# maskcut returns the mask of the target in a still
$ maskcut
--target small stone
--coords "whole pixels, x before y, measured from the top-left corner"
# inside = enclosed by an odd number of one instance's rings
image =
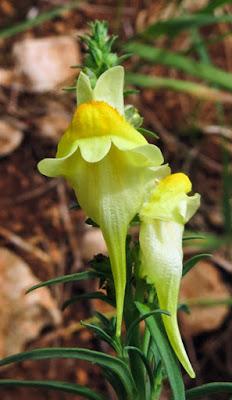
[[[54,299],[52,297],[48,288],[44,287],[25,295],[26,290],[39,282],[37,278],[32,273],[29,266],[19,257],[12,252],[5,248],[0,247],[0,288],[1,286],[0,299],[1,315],[0,324],[0,357],[5,357],[9,355],[23,351],[27,343],[36,338],[44,327],[53,325],[57,325],[61,323],[61,314]]]
[[[205,299],[215,301],[225,299],[231,296],[228,288],[223,281],[219,272],[210,262],[201,261],[183,278],[181,288],[180,301],[181,303],[190,302],[197,302],[197,300],[203,300]],[[180,314],[180,318],[183,334],[187,336],[193,336],[219,328],[229,311],[227,306],[222,305],[218,306],[195,306],[190,308],[191,313],[189,315],[182,312]]]
[[[80,53],[77,41],[70,37],[61,36],[57,37],[37,38],[27,38],[15,44],[13,50],[16,61],[16,69],[19,74],[23,74],[27,80],[29,86],[26,88],[37,92],[44,92],[53,90],[63,85],[68,81],[72,81],[76,74],[75,69],[69,68],[73,65],[80,64]]]

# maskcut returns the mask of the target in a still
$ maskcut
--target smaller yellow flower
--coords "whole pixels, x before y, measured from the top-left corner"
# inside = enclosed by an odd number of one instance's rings
[[[160,307],[170,312],[170,316],[162,315],[165,328],[171,344],[178,358],[190,376],[194,377],[195,375],[183,345],[178,326],[177,315],[177,308],[180,282],[182,274],[183,261],[182,240],[184,228],[184,224],[189,220],[199,207],[200,201],[200,197],[198,193],[193,196],[186,195],[191,191],[192,187],[190,180],[184,173],[176,173],[163,178],[156,187],[148,200],[143,206],[140,212],[141,224],[140,235],[141,261],[140,276],[146,279],[148,283],[155,286]]]

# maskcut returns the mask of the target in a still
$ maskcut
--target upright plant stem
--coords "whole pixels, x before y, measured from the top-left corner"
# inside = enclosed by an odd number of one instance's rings
[[[130,352],[130,361],[131,371],[133,375],[135,382],[137,386],[138,394],[138,400],[146,400],[145,374],[144,366],[140,357],[136,352]],[[135,297],[130,279],[127,279],[128,284],[127,287],[125,299],[124,314],[124,318],[127,331],[130,326],[139,316],[139,314],[134,304]],[[131,339],[129,345],[136,347],[140,349],[141,345],[139,325],[136,325],[133,330],[133,334],[131,335]]]

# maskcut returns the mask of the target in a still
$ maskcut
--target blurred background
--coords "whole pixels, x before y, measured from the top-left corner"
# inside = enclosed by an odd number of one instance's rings
[[[232,1],[220,0],[117,0],[112,1],[18,0],[0,0],[0,306],[1,310],[0,329],[0,357],[35,347],[58,346],[77,346],[108,350],[77,322],[89,318],[95,310],[108,311],[100,302],[81,302],[61,311],[64,300],[93,288],[93,284],[60,285],[50,289],[44,288],[25,296],[25,290],[39,281],[84,269],[94,254],[107,252],[100,231],[86,224],[83,212],[72,207],[75,201],[74,194],[62,179],[49,180],[38,173],[36,165],[43,157],[54,155],[57,143],[69,122],[75,107],[75,95],[63,89],[73,83],[79,70],[69,66],[81,64],[85,49],[77,38],[88,31],[88,21],[102,19],[109,21],[110,32],[120,36],[115,49],[120,53],[130,52],[133,56],[125,62],[127,73],[127,88],[138,88],[140,93],[127,96],[126,102],[135,105],[144,117],[144,127],[156,132],[160,139],[148,139],[160,146],[173,171],[183,171],[191,177],[194,190],[202,194],[202,202],[200,210],[188,226],[186,235],[198,237],[184,242],[186,260],[200,253],[197,264],[183,280],[180,303],[187,305],[180,312],[181,327],[188,352],[197,373],[196,382],[185,377],[187,387],[216,380],[230,381],[232,377],[232,329],[231,312],[232,296],[232,40]],[[83,362],[71,360],[28,362],[4,369],[0,376],[24,379],[52,379],[66,380],[108,391],[98,369]],[[36,400],[52,399],[60,400],[73,399],[73,395],[25,389],[4,389],[1,393],[2,400],[24,400],[31,396]],[[228,395],[217,395],[218,400],[229,399]],[[163,400],[170,398],[168,392],[163,394]]]

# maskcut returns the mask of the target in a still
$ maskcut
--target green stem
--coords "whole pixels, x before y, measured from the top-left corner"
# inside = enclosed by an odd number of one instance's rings
[[[160,399],[163,383],[162,363],[161,360],[157,362],[155,374],[154,384],[152,390],[151,396],[151,400],[158,400]],[[157,297],[156,292],[154,288],[152,288],[149,290],[148,297],[148,303],[154,307],[154,303],[158,309]]]
[[[155,381],[151,396],[151,400],[159,400],[160,398],[161,393],[162,389],[162,383],[163,379],[162,372],[162,367],[161,362],[157,365],[156,374],[155,372],[156,378],[155,376]]]
[[[138,393],[138,400],[146,399],[145,373],[144,366],[142,362],[141,357],[135,352],[130,352],[129,356],[130,358],[130,363],[131,371],[135,381],[137,387]],[[132,285],[130,279],[127,279],[128,284],[127,285],[125,300],[124,313],[124,318],[127,331],[133,322],[133,321],[139,317],[139,314],[133,302],[137,299],[137,296],[141,296],[140,287],[138,294],[138,289],[135,294],[134,294]],[[141,348],[141,338],[140,334],[139,325],[134,327],[133,332],[129,345],[134,347]]]

